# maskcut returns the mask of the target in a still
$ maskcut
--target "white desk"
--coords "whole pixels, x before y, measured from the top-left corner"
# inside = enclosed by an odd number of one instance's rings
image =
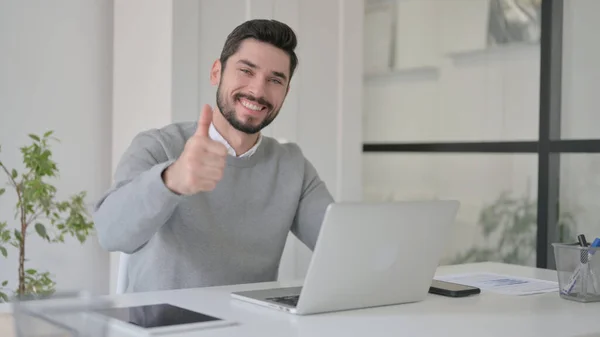
[[[329,336],[488,336],[572,336],[583,337],[600,336],[600,303],[583,304],[562,299],[555,293],[517,297],[484,292],[477,296],[466,298],[450,298],[430,294],[424,302],[384,307],[305,316],[296,316],[231,299],[229,293],[234,290],[257,289],[280,285],[287,286],[300,284],[295,283],[267,283],[222,287],[129,294],[111,297],[119,305],[136,305],[166,302],[212,315],[237,321],[240,325],[193,333],[184,336],[208,336],[212,337],[235,336],[255,337],[308,336],[312,337]],[[493,263],[483,263],[440,267],[436,275],[481,271],[556,281],[556,271]]]

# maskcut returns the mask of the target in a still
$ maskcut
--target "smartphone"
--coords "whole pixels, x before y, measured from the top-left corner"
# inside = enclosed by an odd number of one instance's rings
[[[435,294],[452,297],[463,297],[480,293],[480,288],[464,285],[448,282],[436,280],[434,279],[429,290],[430,293]]]

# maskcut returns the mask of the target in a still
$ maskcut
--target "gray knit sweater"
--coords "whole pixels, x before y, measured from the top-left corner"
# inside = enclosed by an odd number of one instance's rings
[[[295,144],[280,144],[271,138],[265,136],[253,156],[243,158],[228,156],[223,178],[214,190],[189,196],[178,195],[167,189],[160,175],[182,152],[185,142],[195,131],[196,123],[178,123],[140,133],[134,139],[119,163],[115,173],[115,184],[96,204],[93,216],[100,243],[106,250],[130,253],[127,271],[127,292],[134,292],[270,281],[275,280],[287,235],[290,230],[311,249],[314,248],[326,208],[334,200],[314,168]]]

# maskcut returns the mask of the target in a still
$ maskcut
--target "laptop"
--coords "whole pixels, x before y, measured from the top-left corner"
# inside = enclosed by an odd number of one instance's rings
[[[452,228],[460,203],[451,199],[430,201],[386,202],[378,203],[333,203],[328,206],[306,276],[302,287],[279,288],[234,292],[230,294],[233,298],[299,315],[303,315],[407,303],[422,301],[426,298],[439,262],[451,236]]]

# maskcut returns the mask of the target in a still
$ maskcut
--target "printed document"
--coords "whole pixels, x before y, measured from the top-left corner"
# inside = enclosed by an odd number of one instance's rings
[[[510,276],[492,273],[487,273],[478,272],[474,273],[469,273],[450,275],[435,277],[436,280],[451,282],[480,288],[483,291],[488,291],[508,295],[516,295],[514,296],[537,294],[558,291],[558,283],[550,281],[528,278]]]
[[[14,331],[14,324],[12,315],[7,313],[0,313],[0,336],[12,337],[16,335]]]

